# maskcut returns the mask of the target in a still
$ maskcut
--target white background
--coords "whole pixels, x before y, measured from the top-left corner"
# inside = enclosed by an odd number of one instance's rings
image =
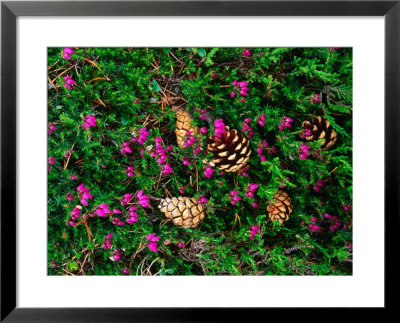
[[[279,18],[275,17],[245,18],[57,18],[18,17],[18,24],[18,187],[18,292],[18,307],[80,307],[97,306],[101,307],[206,306],[260,306],[264,307],[341,306],[383,306],[384,278],[384,212],[383,160],[384,142],[384,18]],[[353,276],[337,277],[163,277],[104,276],[100,277],[47,277],[47,177],[47,96],[47,46],[67,47],[110,46],[137,47],[141,46],[154,47],[166,46],[199,47],[284,47],[288,46],[309,47],[353,47],[354,59],[354,222],[354,259]]]

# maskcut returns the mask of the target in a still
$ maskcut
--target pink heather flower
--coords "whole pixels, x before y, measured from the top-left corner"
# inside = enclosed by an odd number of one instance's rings
[[[254,183],[249,183],[245,193],[246,198],[247,197],[254,197],[254,193],[255,193],[259,185]]]
[[[104,249],[112,249],[113,246],[111,242],[111,239],[113,235],[113,233],[108,233],[110,234],[107,234],[105,239],[103,240],[102,247]]]
[[[76,174],[72,174],[70,178],[73,180],[76,180],[77,179],[77,175]]]
[[[55,163],[55,158],[53,157],[49,157],[48,159],[48,163],[54,165]]]
[[[54,126],[54,125],[53,123],[49,123],[48,128],[49,126],[48,134],[52,134],[53,132],[54,131],[58,129]]]
[[[70,60],[72,54],[76,53],[75,52],[72,48],[64,48],[63,51],[63,58],[67,60]]]
[[[145,141],[146,141],[149,134],[149,133],[146,128],[140,128],[139,131],[139,135],[136,139],[136,137],[132,138],[132,141],[136,141],[138,144],[143,145]]]
[[[230,97],[233,98],[235,97],[235,93],[233,90],[230,94]]]
[[[147,241],[147,245],[150,250],[157,253],[158,252],[157,247],[157,242],[160,238],[160,236],[155,236],[155,233],[151,233],[146,237]]]
[[[68,150],[68,151],[64,156],[65,158],[69,158],[71,155],[73,151],[73,149],[72,149]]]
[[[82,126],[85,130],[91,127],[95,127],[96,125],[97,118],[91,114],[84,117],[83,118],[83,126]]]
[[[78,198],[83,205],[88,206],[88,202],[85,200],[90,199],[94,198],[93,197],[90,193],[89,194],[90,188],[86,187],[85,189],[84,184],[84,182],[77,187],[78,194]]]
[[[193,150],[193,154],[196,155],[202,150],[201,146],[202,145],[198,144],[197,145]]]
[[[133,224],[134,222],[138,222],[138,214],[136,212],[137,207],[135,206],[131,206],[128,213],[126,216],[127,217],[126,222],[129,224]]]
[[[127,268],[126,268],[122,270],[122,273],[126,275],[129,275],[130,274],[130,270]]]
[[[121,257],[120,250],[116,249],[111,258],[111,260],[115,261],[119,261]]]
[[[139,103],[139,99],[137,97],[134,101],[134,104],[138,104]]]
[[[313,94],[315,95],[311,95],[310,98],[309,103],[319,103],[321,102],[320,95],[318,94]]]
[[[242,53],[243,58],[244,57],[248,57],[252,55],[251,54],[250,50],[246,48]]]
[[[226,130],[226,127],[223,121],[223,119],[216,119],[214,123],[214,132],[216,137],[218,138],[222,138],[222,135],[225,134]]]
[[[217,77],[218,74],[213,70],[211,70],[211,73],[210,78],[213,79],[216,77]]]
[[[207,166],[204,172],[204,174],[206,178],[210,178],[212,175],[214,171],[214,170],[211,166]]]
[[[180,242],[177,244],[179,248],[182,248],[186,245],[182,242]]]
[[[242,128],[241,130],[246,133],[249,139],[254,135],[253,128],[248,124],[251,122],[251,118],[246,118],[242,124],[241,123]]]
[[[126,175],[129,177],[131,177],[135,176],[134,167],[132,166],[128,166],[125,171]]]
[[[112,222],[114,225],[117,225],[122,226],[126,224],[122,221],[117,217],[113,219]]]
[[[173,170],[170,165],[169,163],[167,164],[165,164],[162,168],[162,174],[166,175],[173,172]]]
[[[74,197],[72,193],[70,192],[69,191],[66,195],[66,199],[69,201],[73,201],[74,199]]]
[[[121,205],[125,206],[126,205],[130,202],[133,196],[134,195],[130,193],[126,193],[128,194],[125,194],[123,198],[120,199]]]
[[[287,127],[291,127],[291,122],[292,124],[293,120],[294,119],[284,116],[282,120],[280,121],[279,128],[281,131],[285,128]]]
[[[301,145],[298,151],[299,153],[299,158],[302,159],[306,159],[309,155],[309,150],[310,150],[309,146],[304,143],[301,143]]]
[[[319,229],[320,231],[320,226],[314,224],[310,224],[309,227],[313,233],[318,232]]]
[[[266,119],[266,115],[267,114],[263,113],[261,114],[257,117],[257,121],[259,125],[263,127],[265,126]]]
[[[255,208],[259,207],[258,206],[256,202],[252,202],[252,206]]]
[[[208,199],[203,195],[201,195],[198,199],[198,201],[197,199],[198,204],[204,204],[208,202]]]
[[[249,177],[248,173],[247,173],[250,167],[251,166],[247,165],[246,166],[239,170],[238,172],[238,176],[240,176]]]
[[[351,209],[351,206],[348,204],[344,206],[344,211],[346,212]]]
[[[201,126],[200,131],[202,134],[207,134],[208,131],[206,127],[202,127]]]
[[[124,142],[122,145],[122,149],[120,149],[120,151],[122,154],[126,154],[131,153],[133,152],[131,148],[130,149],[130,144],[132,143],[128,142]]]
[[[182,196],[185,192],[186,186],[181,186],[179,190],[179,192]]]
[[[260,228],[257,226],[252,226],[250,230],[250,239],[254,239],[254,237],[258,232]]]
[[[332,53],[336,50],[341,49],[338,47],[332,47],[334,48],[330,48],[330,52]]]
[[[57,266],[57,262],[54,260],[50,262],[52,263],[51,267],[53,268],[56,268]]]
[[[266,156],[264,155],[263,154],[260,158],[260,161],[263,162],[266,160]]]
[[[183,160],[183,165],[188,166],[190,165],[189,158],[188,156],[185,156]]]
[[[149,202],[149,198],[148,196],[143,194],[143,190],[139,190],[137,194],[138,201],[136,202],[143,207],[150,207]]]
[[[71,90],[72,88],[71,84],[72,85],[76,84],[75,79],[74,81],[71,77],[67,76],[64,76],[64,87]]]

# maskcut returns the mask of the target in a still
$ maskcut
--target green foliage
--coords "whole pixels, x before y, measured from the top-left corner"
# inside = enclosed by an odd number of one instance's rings
[[[125,268],[133,275],[352,275],[352,212],[343,207],[352,204],[352,50],[347,48],[331,50],[327,48],[250,48],[251,56],[242,56],[243,48],[77,48],[69,61],[62,57],[63,48],[48,48],[49,81],[48,100],[48,119],[57,128],[48,137],[48,156],[55,159],[48,172],[48,254],[50,275],[122,275]],[[194,115],[193,125],[207,128],[209,134],[213,132],[213,120],[222,118],[225,124],[241,132],[245,118],[249,118],[254,134],[250,139],[251,155],[249,162],[248,177],[235,173],[222,174],[216,169],[210,179],[204,175],[204,160],[210,157],[206,150],[207,134],[197,140],[202,150],[195,156],[193,147],[181,149],[177,147],[175,132],[175,97]],[[184,229],[168,222],[158,208],[160,197],[179,196],[182,185],[186,187],[184,196],[199,198],[203,194],[207,199],[207,214],[202,224],[195,229]],[[306,142],[301,136],[302,122],[313,116],[324,116],[338,133],[338,140],[330,150],[319,150],[321,140]],[[291,197],[294,209],[288,220],[282,224],[269,220],[266,207],[278,189],[283,188]],[[151,208],[137,207],[138,221],[128,225],[125,215],[129,206],[121,206],[120,199],[127,193],[135,194],[140,190],[150,197]],[[162,167],[152,155],[158,135],[162,138],[162,147],[172,146],[167,161],[174,171],[169,174],[161,174]],[[132,142],[133,153],[121,154],[122,145],[138,135],[140,128],[146,128],[150,133],[144,145]],[[110,209],[120,209],[122,214],[84,218],[102,203],[108,204]],[[83,182],[93,196],[87,207],[77,200],[77,188]],[[160,236],[157,254],[148,248],[146,237],[150,232]],[[235,80],[248,82],[248,96],[242,97],[231,83]],[[72,227],[70,213],[78,205],[82,206],[82,217]],[[92,115],[97,118],[96,126],[85,130],[82,126],[84,117]],[[300,160],[298,150],[303,141],[310,147],[310,157]],[[255,197],[244,196],[249,183],[259,184]],[[279,125],[284,115],[293,119],[292,127],[280,130]],[[230,204],[229,193],[236,189],[242,199],[235,205]],[[257,150],[264,139],[269,145],[263,151],[266,160],[261,162]],[[112,249],[102,249],[103,242],[108,233],[112,233]],[[71,90],[64,87],[64,75],[76,81]],[[260,228],[253,240],[249,238],[252,225]],[[117,248],[121,253],[121,259],[114,262],[111,258]],[[265,112],[265,126],[258,125],[257,118]],[[129,178],[125,170],[131,165],[136,175]],[[116,216],[126,223],[122,226],[112,224]],[[205,121],[195,107],[207,110]],[[187,155],[191,166],[183,166],[182,161]],[[75,199],[71,202],[65,198],[70,191]],[[321,97],[320,103],[311,99],[316,93]],[[314,223],[320,229],[310,230]],[[336,220],[340,225],[332,230]],[[70,178],[75,173],[79,179]],[[232,99],[231,91],[237,91]],[[183,241],[185,247],[177,247]],[[318,179],[323,185],[317,187]],[[65,155],[72,149],[71,156]]]

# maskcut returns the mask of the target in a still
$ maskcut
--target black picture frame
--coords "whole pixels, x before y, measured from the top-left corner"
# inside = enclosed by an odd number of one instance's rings
[[[225,321],[236,321],[243,314],[253,321],[258,318],[267,320],[266,308],[261,309],[227,308],[202,309],[190,308],[23,308],[16,307],[17,292],[16,287],[16,188],[16,61],[16,19],[20,16],[384,16],[385,24],[385,205],[382,209],[385,213],[385,311],[396,307],[395,289],[399,282],[398,275],[392,259],[398,255],[397,240],[391,240],[399,235],[399,155],[399,151],[400,71],[400,1],[262,1],[94,1],[64,1],[2,1],[1,6],[1,269],[1,322],[148,322]],[[286,316],[293,312],[285,310]]]

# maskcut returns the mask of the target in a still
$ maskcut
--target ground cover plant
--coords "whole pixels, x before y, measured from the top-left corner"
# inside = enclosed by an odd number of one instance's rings
[[[48,48],[48,275],[352,275],[352,48]]]

